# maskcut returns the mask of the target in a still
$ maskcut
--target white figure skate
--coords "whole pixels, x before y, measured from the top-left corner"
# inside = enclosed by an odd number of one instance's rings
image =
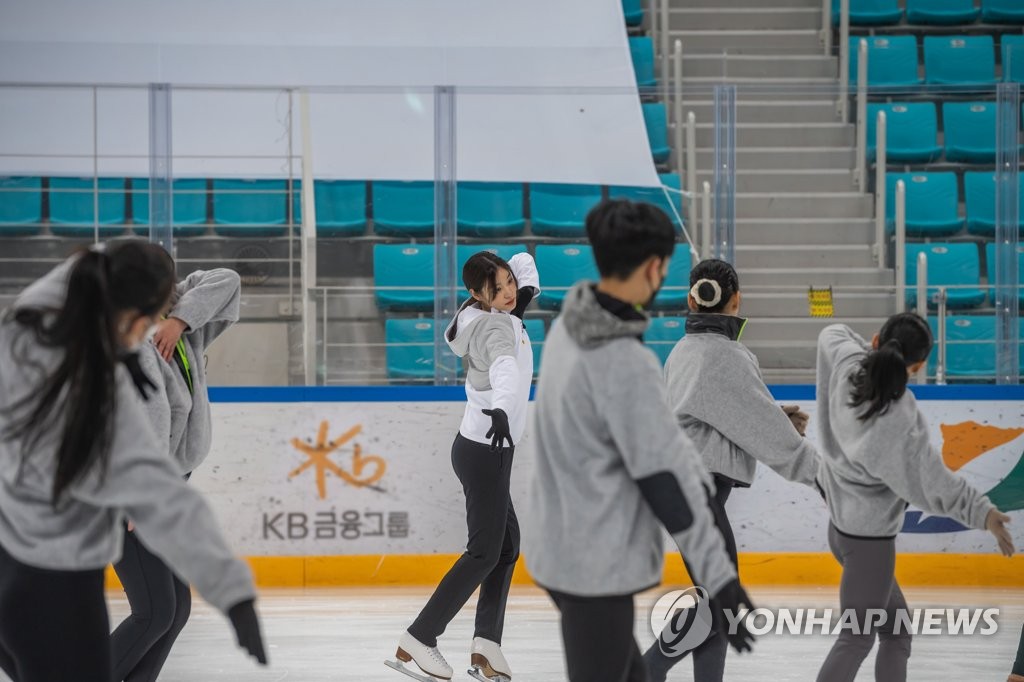
[[[415,639],[411,634],[405,631],[400,638],[395,661],[385,661],[385,665],[422,682],[436,682],[440,680],[450,680],[453,675],[453,669],[447,662],[436,647],[429,647]],[[425,674],[416,673],[412,667],[407,668],[405,664],[412,664]]]
[[[478,637],[473,640],[471,652],[471,668],[467,671],[470,676],[481,682],[511,682],[511,670],[501,651],[500,645],[492,641]]]

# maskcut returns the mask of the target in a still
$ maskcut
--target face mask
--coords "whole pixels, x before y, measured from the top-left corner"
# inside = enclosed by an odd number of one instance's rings
[[[657,286],[650,285],[650,282],[647,282],[652,289],[652,293],[648,300],[640,306],[643,309],[650,310],[664,284],[665,276],[661,274],[664,263],[663,258],[659,263],[658,274],[659,272],[659,280]]]

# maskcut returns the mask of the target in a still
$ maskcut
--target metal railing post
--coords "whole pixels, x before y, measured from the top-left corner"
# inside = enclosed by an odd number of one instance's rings
[[[660,0],[661,4],[660,33],[662,64],[662,72],[667,83],[670,76],[670,69],[669,60],[671,59],[670,40],[669,0]]]
[[[856,120],[856,132],[857,156],[855,164],[854,177],[858,190],[863,192],[866,188],[867,114],[867,41],[862,39],[859,43],[858,55],[857,105]]]
[[[885,268],[887,261],[886,217],[887,207],[887,119],[885,111],[879,111],[877,120],[876,137],[876,167],[875,180],[876,202],[875,255],[878,268]]]
[[[713,248],[711,210],[712,203],[711,184],[709,181],[704,181],[703,185],[702,202],[702,228],[701,247],[702,259],[712,258]]]
[[[938,291],[937,310],[938,354],[936,366],[936,384],[943,385],[946,383],[946,375],[947,361],[946,357],[947,329],[946,325],[947,307],[947,292],[946,287],[940,287]]]
[[[677,171],[682,179],[684,171],[684,156],[685,152],[684,141],[684,125],[682,91],[682,40],[676,40],[674,44],[673,63],[673,89],[672,94],[673,100],[674,136]],[[688,191],[692,191],[692,187],[687,187]]]
[[[696,143],[696,117],[694,112],[689,112],[687,116],[686,143],[686,190],[691,193],[688,199],[688,218],[693,228],[694,235],[698,235],[697,176],[696,160],[697,156]]]
[[[849,0],[840,0],[840,39],[839,54],[840,58],[839,71],[839,79],[840,83],[838,109],[840,120],[846,122],[848,118],[849,62],[850,57],[849,50]]]
[[[822,10],[823,18],[820,39],[823,45],[825,56],[830,56],[832,51],[832,7],[831,0],[823,0],[822,5]]]
[[[906,253],[905,208],[905,184],[903,180],[899,180],[896,185],[895,210],[895,262],[896,312],[901,314],[906,308],[906,265],[905,261]]]
[[[927,321],[928,313],[928,259],[926,253],[922,252],[918,254],[917,265],[917,276],[916,309],[918,315]],[[922,384],[927,383],[927,363],[917,372],[917,383]]]

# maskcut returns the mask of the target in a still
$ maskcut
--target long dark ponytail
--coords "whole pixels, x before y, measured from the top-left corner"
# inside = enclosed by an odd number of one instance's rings
[[[40,385],[24,399],[11,407],[10,412],[16,415],[3,435],[6,439],[21,439],[23,444],[22,465],[56,424],[63,420],[57,451],[51,501],[56,506],[65,490],[97,463],[105,473],[112,438],[116,399],[115,369],[120,355],[118,321],[122,312],[131,311],[141,316],[153,317],[166,306],[174,281],[174,263],[161,247],[139,241],[128,241],[110,247],[107,251],[85,250],[77,258],[69,274],[66,300],[59,310],[30,306],[14,308],[9,315],[17,324],[29,330],[38,344],[63,350],[63,356],[56,368],[44,377]]]
[[[851,379],[852,386],[850,406],[857,407],[867,404],[867,409],[859,416],[859,420],[865,421],[877,415],[884,415],[892,403],[902,397],[906,390],[908,378],[907,367],[928,359],[933,343],[932,332],[924,319],[914,313],[900,313],[889,318],[879,333],[878,348],[868,353]]]
[[[482,293],[489,292],[493,295],[497,288],[497,275],[502,268],[512,273],[510,265],[504,259],[492,252],[484,250],[474,254],[464,264],[462,272],[463,283],[467,290]],[[456,318],[449,331],[449,338],[454,339],[457,333],[458,318]]]

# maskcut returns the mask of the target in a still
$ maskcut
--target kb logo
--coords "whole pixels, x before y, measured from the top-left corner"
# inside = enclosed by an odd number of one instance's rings
[[[710,636],[713,620],[709,596],[705,588],[695,586],[684,590],[677,590],[669,592],[659,598],[652,609],[650,617],[653,632],[658,639],[658,643],[662,653],[669,657],[677,657],[685,654],[701,645]]]

